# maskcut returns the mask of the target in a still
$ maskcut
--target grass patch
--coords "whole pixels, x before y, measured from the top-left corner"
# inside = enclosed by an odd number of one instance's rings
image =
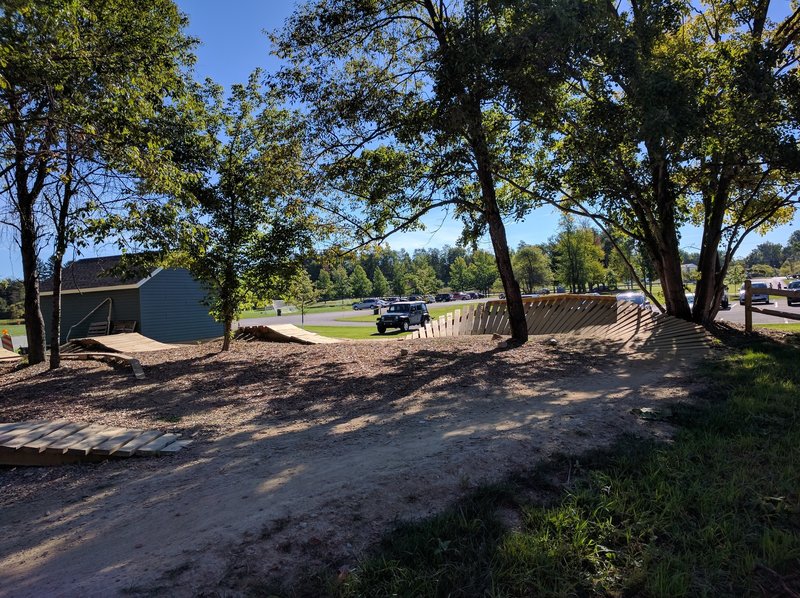
[[[306,308],[305,314],[330,313],[351,310],[351,303],[346,303],[343,305],[337,302],[335,303],[327,302],[325,303],[316,304]],[[240,315],[240,319],[248,319],[270,317],[276,317],[276,312],[272,309],[267,310],[245,310]],[[292,309],[291,311],[283,310],[281,315],[300,315],[299,309]]]
[[[672,419],[681,429],[670,445],[625,438],[608,451],[581,457],[581,463],[566,457],[514,478],[504,485],[481,488],[439,516],[416,523],[398,525],[335,591],[340,596],[471,596],[632,595],[641,596],[796,595],[800,590],[800,423],[798,406],[800,370],[797,366],[797,347],[767,341],[703,368],[714,395],[697,408],[674,407]]]
[[[408,333],[392,330],[387,331],[384,335],[380,335],[375,327],[335,326],[303,326],[304,329],[324,336],[336,338],[362,340],[398,337],[407,335]]]
[[[768,323],[766,324],[754,324],[754,328],[765,328],[774,330],[778,330],[792,332],[800,332],[800,323]]]
[[[4,324],[0,323],[0,331],[5,330],[12,336],[24,336],[26,333],[26,328],[24,324]]]

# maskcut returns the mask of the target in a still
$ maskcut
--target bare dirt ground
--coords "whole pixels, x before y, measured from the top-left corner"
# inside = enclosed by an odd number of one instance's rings
[[[423,517],[438,511],[478,483],[493,481],[558,453],[574,453],[609,444],[622,433],[669,436],[668,426],[640,420],[630,409],[687,399],[692,368],[679,362],[605,354],[603,346],[564,342],[552,347],[539,338],[518,349],[500,350],[489,336],[406,342],[366,342],[313,346],[239,342],[229,354],[218,354],[216,345],[182,347],[174,351],[138,355],[149,378],[137,382],[126,369],[90,362],[69,362],[53,373],[40,366],[0,375],[0,421],[53,418],[174,431],[196,440],[189,448],[171,457],[130,459],[63,467],[0,469],[0,596],[237,595],[255,584],[291,584],[301,570],[352,565],[395,521]]]

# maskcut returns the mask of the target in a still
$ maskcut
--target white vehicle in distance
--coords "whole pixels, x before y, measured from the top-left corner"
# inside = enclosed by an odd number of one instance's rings
[[[354,303],[351,307],[355,310],[371,310],[377,307],[379,308],[387,305],[387,303],[381,299],[377,298],[369,298],[360,302]]]
[[[752,294],[752,303],[761,302],[766,304],[770,303],[769,295],[763,291],[769,288],[767,282],[751,282]],[[745,287],[743,284],[739,293],[739,301],[740,305],[745,305]]]
[[[640,308],[649,310],[651,309],[651,305],[644,293],[638,292],[625,292],[616,295],[617,301],[628,301],[634,303]]]

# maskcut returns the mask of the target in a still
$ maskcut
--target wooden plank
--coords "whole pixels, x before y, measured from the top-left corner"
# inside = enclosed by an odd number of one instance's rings
[[[50,433],[58,430],[71,423],[66,420],[54,420],[29,432],[14,436],[13,438],[0,442],[4,447],[15,450]]]
[[[137,379],[145,379],[146,377],[140,362],[138,359],[133,359],[133,357],[130,361],[130,365],[134,374]]]
[[[161,451],[165,447],[179,439],[179,436],[175,434],[165,434],[137,449],[136,454],[141,455],[154,455]]]
[[[146,445],[164,435],[164,432],[156,430],[149,430],[140,434],[119,448],[114,452],[114,456],[123,457],[129,457],[136,453],[138,449]]]
[[[39,438],[22,446],[20,450],[35,452],[42,452],[51,444],[58,440],[65,438],[87,427],[90,424],[82,423],[71,423],[57,430]]]
[[[455,309],[453,313],[453,336],[459,336],[461,332],[461,323],[462,317],[460,309]]]
[[[473,317],[472,325],[470,335],[476,335],[481,333],[479,331],[481,318],[483,313],[487,308],[487,303],[485,303],[476,305],[475,310]]]
[[[69,446],[82,441],[86,438],[92,435],[100,432],[106,428],[106,426],[98,424],[91,424],[70,435],[61,438],[51,443],[45,448],[43,452],[52,453],[64,453]]]
[[[167,454],[174,453],[182,449],[191,444],[194,441],[190,439],[186,439],[184,440],[178,440],[170,444],[159,450],[159,454]]]
[[[108,455],[112,454],[128,442],[142,435],[146,431],[135,429],[133,430],[125,430],[109,438],[93,448],[92,447],[92,452],[100,455]]]
[[[4,434],[0,435],[0,445],[3,445],[17,436],[34,432],[38,429],[52,423],[47,420],[35,420],[26,424],[22,424],[5,432]]]
[[[28,425],[32,423],[37,420],[27,420],[22,422],[9,422],[0,424],[0,434],[6,432],[23,425]]]
[[[125,432],[125,428],[107,428],[103,427],[101,431],[87,435],[82,439],[68,446],[66,450],[66,454],[88,454],[93,449],[112,437]]]

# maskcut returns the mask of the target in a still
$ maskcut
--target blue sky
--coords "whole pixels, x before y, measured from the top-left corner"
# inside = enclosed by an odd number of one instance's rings
[[[189,17],[188,33],[200,39],[201,45],[197,49],[196,75],[198,79],[209,77],[226,86],[247,80],[248,75],[258,66],[268,72],[276,69],[280,63],[270,53],[269,42],[264,32],[280,27],[299,2],[268,0],[230,0],[224,3],[217,0],[177,0],[178,7]],[[395,249],[404,248],[412,252],[416,248],[440,247],[446,244],[454,245],[461,231],[460,223],[448,218],[445,213],[439,213],[424,220],[429,230],[397,235],[389,239],[389,245]],[[524,221],[507,223],[507,233],[510,245],[514,247],[521,241],[532,244],[543,242],[555,234],[559,222],[556,209],[545,207],[531,212]],[[22,277],[18,249],[9,235],[0,236],[0,277]],[[752,233],[743,244],[737,256],[744,256],[759,243],[767,240],[783,244],[800,223],[800,214],[791,225],[778,227],[763,237]],[[692,227],[685,227],[682,231],[681,246],[685,248],[700,247],[701,231]],[[83,252],[84,257],[115,253],[113,248],[100,246]],[[772,4],[777,8],[774,17],[779,18],[788,12],[788,4],[777,1]],[[484,239],[480,246],[490,250],[489,239]]]

